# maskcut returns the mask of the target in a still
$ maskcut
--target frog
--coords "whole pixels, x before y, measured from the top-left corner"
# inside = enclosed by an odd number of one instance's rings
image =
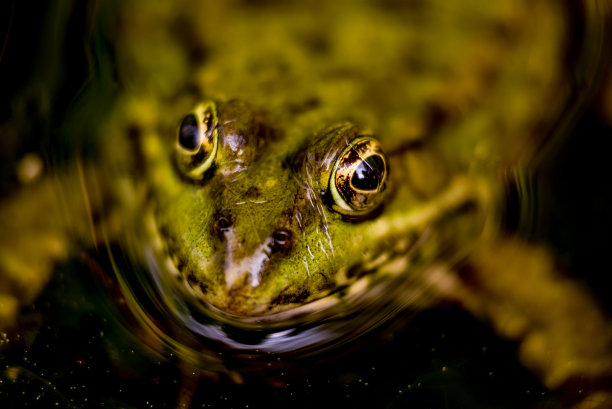
[[[521,343],[522,362],[536,373],[550,390],[560,388],[578,376],[604,377],[608,373],[610,325],[587,291],[556,273],[550,253],[502,233],[504,188],[520,185],[521,176],[545,139],[540,125],[558,116],[569,96],[560,67],[564,47],[562,6],[547,2],[502,2],[488,7],[474,1],[459,7],[440,4],[398,10],[412,23],[407,26],[389,11],[364,1],[362,8],[316,3],[322,13],[305,12],[306,4],[277,9],[250,4],[235,9],[227,4],[181,2],[181,6],[132,2],[120,7],[116,63],[123,88],[96,134],[101,150],[93,162],[77,158],[73,166],[29,184],[2,205],[3,232],[20,240],[2,239],[2,326],[14,326],[19,306],[29,304],[42,291],[56,264],[76,249],[120,242],[161,284],[162,299],[170,306],[176,297],[211,318],[246,328],[283,328],[300,320],[312,323],[367,307],[388,305],[422,309],[444,302],[455,302],[509,338]],[[579,323],[556,318],[579,310],[603,344],[585,353],[583,343],[570,335]],[[546,291],[535,294],[515,282],[517,276]],[[127,296],[133,314],[147,315],[133,298]],[[118,273],[120,291],[130,294],[130,287]],[[197,367],[191,348],[181,359]],[[572,341],[559,346],[550,340],[567,335]],[[179,400],[179,406],[188,406],[189,390]],[[544,313],[559,298],[569,301]],[[38,243],[33,257],[27,257],[33,240]],[[535,109],[551,101],[560,101],[545,110]],[[245,46],[250,38],[258,38],[258,46]],[[43,203],[49,214],[34,210]],[[461,23],[467,14],[473,25]]]

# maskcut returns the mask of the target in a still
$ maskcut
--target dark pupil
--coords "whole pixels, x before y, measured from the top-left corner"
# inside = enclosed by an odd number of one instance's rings
[[[181,146],[186,149],[191,150],[197,149],[200,143],[199,137],[198,122],[196,116],[193,114],[188,114],[183,120],[180,126],[179,133],[179,137],[178,141]]]
[[[356,169],[352,177],[351,182],[354,187],[361,190],[370,191],[377,189],[384,173],[384,163],[381,157],[377,155],[372,155],[363,160]]]

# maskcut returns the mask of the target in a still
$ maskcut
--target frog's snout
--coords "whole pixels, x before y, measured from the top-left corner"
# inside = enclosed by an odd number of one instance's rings
[[[223,232],[225,247],[225,258],[223,267],[226,287],[229,290],[239,287],[248,286],[252,288],[256,288],[262,283],[263,273],[273,253],[289,251],[293,245],[293,234],[290,230],[284,229],[279,229],[261,242],[249,255],[237,256],[241,250],[240,245],[240,241],[233,229],[229,228]]]
[[[239,247],[233,230],[229,229],[224,232],[225,240],[225,259],[223,268],[225,277],[226,288],[229,290],[237,286],[241,286],[245,279],[249,287],[257,287],[261,284],[262,272],[266,265],[271,253],[273,242],[271,238],[265,239],[252,253],[241,258],[237,257]]]

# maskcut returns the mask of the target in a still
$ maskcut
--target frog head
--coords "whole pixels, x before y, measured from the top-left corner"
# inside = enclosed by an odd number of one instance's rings
[[[437,174],[431,174],[430,185],[436,185],[425,194],[405,177],[410,155],[421,155],[419,147],[405,144],[386,149],[372,131],[357,124],[342,122],[331,124],[311,134],[273,128],[267,123],[266,114],[237,99],[223,103],[209,101],[201,103],[178,120],[178,131],[164,137],[157,159],[151,161],[155,225],[169,268],[193,296],[211,308],[234,316],[257,317],[287,311],[325,297],[340,295],[361,278],[367,276],[375,281],[384,274],[398,274],[409,270],[415,261],[449,249],[452,245],[448,237],[472,234],[474,223],[444,223],[445,227],[432,234],[432,226],[450,214],[468,214],[474,206],[465,205],[476,200],[472,184],[439,176],[447,173],[440,163]]]

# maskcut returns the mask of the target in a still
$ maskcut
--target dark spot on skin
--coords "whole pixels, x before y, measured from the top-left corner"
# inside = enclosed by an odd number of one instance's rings
[[[448,125],[455,121],[459,116],[459,112],[457,109],[450,106],[445,106],[437,102],[431,102],[427,107],[425,113],[425,123],[427,131],[430,135],[438,132],[443,126]]]
[[[375,273],[378,270],[374,269],[368,269],[370,270],[363,269],[363,265],[354,265],[349,268],[346,274],[347,278],[360,278],[365,276],[371,274]]]
[[[196,82],[185,79],[186,83],[182,86],[178,88],[168,96],[167,103],[171,104],[175,102],[184,100],[188,96],[195,106],[196,101],[201,101],[205,99],[205,95],[202,91],[200,87]]]
[[[194,285],[198,283],[198,282],[194,274],[190,272],[187,276],[187,280],[190,285]]]
[[[199,100],[197,101],[204,99],[204,95],[199,85],[191,81],[190,81],[184,85],[180,90],[179,94],[184,97],[186,95],[192,96],[191,97],[195,100]]]
[[[334,292],[336,294],[341,297],[341,298],[346,296],[348,293],[349,288],[350,290],[350,286],[346,285],[338,287],[337,287]]]
[[[494,37],[500,40],[504,44],[511,44],[517,37],[518,32],[517,27],[520,26],[514,25],[508,21],[498,21],[491,24],[490,30]]]
[[[316,97],[313,97],[297,103],[290,103],[287,108],[291,113],[295,114],[299,114],[307,112],[311,110],[315,109],[321,105],[320,99]]]
[[[319,30],[321,29],[313,27],[308,29],[298,30],[294,35],[294,40],[299,43],[307,52],[316,56],[322,56],[330,53],[332,49],[329,33],[324,30]]]
[[[188,54],[191,62],[195,65],[201,65],[206,59],[208,55],[208,51],[202,43],[198,42],[192,42],[190,45]]]
[[[490,88],[494,86],[498,82],[499,76],[499,71],[494,67],[485,67],[480,70],[479,75],[478,75],[481,81],[485,88]]]
[[[178,44],[182,45],[186,52],[185,53],[188,57],[193,67],[202,65],[208,56],[209,53],[202,41],[197,41],[201,38],[197,34],[193,26],[192,19],[187,16],[181,15],[175,18],[170,27],[171,32],[178,40]]]
[[[419,57],[418,53],[416,56],[414,50],[411,50],[405,54],[402,60],[402,63],[406,70],[408,72],[416,74],[420,74],[426,71],[426,66],[423,60]]]
[[[355,278],[360,277],[364,275],[364,271],[361,265],[354,265],[349,268],[346,274],[347,279],[348,278]]]
[[[305,290],[293,292],[295,289],[292,287],[287,287],[281,291],[281,292],[277,297],[273,299],[270,305],[272,306],[279,305],[283,305],[293,303],[301,303],[307,300],[311,293]]]
[[[321,104],[321,100],[317,97],[311,97],[307,99],[302,103],[303,110],[309,110],[317,108],[322,105]]]
[[[208,286],[205,284],[201,282],[199,283],[199,287],[202,292],[203,293],[207,293],[208,289]]]
[[[257,117],[256,121],[253,125],[253,131],[258,145],[256,146],[261,147],[267,141],[279,139],[279,131],[267,125],[267,120],[263,117]]]
[[[448,121],[449,117],[449,113],[447,109],[438,104],[433,103],[428,106],[426,113],[426,120],[428,128],[429,129],[434,131],[438,129],[442,126]]]
[[[184,269],[185,265],[185,264],[183,260],[179,258],[177,258],[175,268],[176,266],[177,270],[182,271]]]
[[[331,49],[331,45],[328,36],[320,35],[311,35],[305,42],[312,53],[319,55],[324,55],[329,53]]]
[[[245,196],[248,198],[252,199],[256,199],[258,198],[260,193],[258,188],[256,186],[252,186],[245,192]]]
[[[158,227],[160,234],[166,238],[169,236],[169,231],[168,227],[164,224],[160,224]],[[159,214],[156,214],[156,216],[159,216]]]

